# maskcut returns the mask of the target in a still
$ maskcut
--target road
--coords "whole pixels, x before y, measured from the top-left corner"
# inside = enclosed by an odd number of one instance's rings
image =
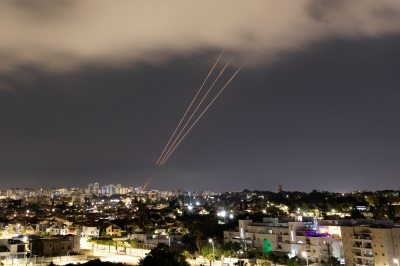
[[[120,262],[132,265],[138,265],[140,259],[145,257],[150,250],[140,249],[127,249],[126,252],[121,250],[122,248],[115,249],[115,246],[110,247],[106,245],[96,245],[92,246],[90,243],[86,242],[86,238],[81,238],[81,252],[88,255],[89,260],[91,256],[94,260],[94,258],[98,258],[102,261],[116,262]],[[187,260],[191,265],[195,266],[199,266],[200,262],[197,260]],[[215,261],[211,266],[221,266],[221,261]],[[205,265],[210,265],[208,260]]]

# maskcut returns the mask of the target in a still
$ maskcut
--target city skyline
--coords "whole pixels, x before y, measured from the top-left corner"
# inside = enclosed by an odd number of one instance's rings
[[[12,187],[70,187],[95,182],[142,186],[152,177],[147,189],[202,191],[249,190],[275,191],[279,184],[287,191],[310,191],[314,189],[335,192],[399,188],[400,162],[399,89],[400,4],[392,1],[337,2],[323,1],[281,1],[277,3],[254,2],[230,5],[225,1],[214,3],[158,2],[159,6],[146,3],[136,4],[122,2],[118,5],[106,3],[96,5],[76,2],[56,3],[49,1],[9,1],[0,12],[0,30],[5,33],[0,39],[0,178],[2,190]],[[215,87],[217,92],[247,58],[246,64],[194,127],[164,165],[156,165],[157,160],[182,116],[223,49],[224,54],[207,84],[205,90],[233,54],[233,60]]]

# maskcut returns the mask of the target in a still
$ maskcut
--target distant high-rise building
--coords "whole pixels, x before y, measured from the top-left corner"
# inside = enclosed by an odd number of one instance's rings
[[[115,194],[124,194],[123,191],[123,186],[122,188],[121,184],[117,184],[115,187]]]
[[[142,188],[140,185],[139,187],[135,187],[134,191],[133,192],[137,194],[141,194],[142,192]]]
[[[109,187],[108,192],[108,193],[110,196],[116,194],[116,186],[112,184],[108,184],[108,189]]]
[[[277,188],[277,192],[280,193],[282,192],[282,185],[278,185]]]
[[[91,194],[98,194],[100,192],[100,188],[99,183],[92,183],[88,185],[88,193]]]

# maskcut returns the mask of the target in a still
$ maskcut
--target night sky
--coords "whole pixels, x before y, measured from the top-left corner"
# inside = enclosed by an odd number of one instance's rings
[[[222,191],[251,189],[275,191],[279,183],[285,190],[310,191],[314,189],[341,192],[368,190],[397,189],[400,185],[400,1],[278,1],[274,3],[266,1],[159,1],[144,2],[38,1],[11,0],[2,2],[0,19],[0,191],[12,187],[26,188],[49,187],[84,187],[93,182],[119,184],[126,186],[143,186],[148,178],[153,177],[147,189],[173,190],[177,189]],[[225,49],[224,54],[203,90],[207,90],[226,62],[234,54],[233,60],[214,87],[212,95],[216,94],[244,61],[248,58],[248,62],[194,127],[163,166],[157,166],[156,162],[179,121],[219,55]]]

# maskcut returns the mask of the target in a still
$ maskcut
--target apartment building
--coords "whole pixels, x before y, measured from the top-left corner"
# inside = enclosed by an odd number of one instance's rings
[[[238,231],[224,231],[224,242],[241,242],[245,247],[252,246],[260,250],[265,254],[271,251],[287,254],[289,257],[300,256],[305,252],[307,255],[309,262],[328,262],[331,255],[341,260],[343,255],[340,235],[337,231],[341,229],[337,226],[330,226],[328,225],[318,226],[317,220],[313,217],[306,217],[302,219],[296,218],[286,218],[283,222],[279,222],[277,218],[263,218],[263,223],[256,223],[251,220],[239,220],[239,224]]]
[[[368,223],[355,225],[343,226],[341,228],[343,245],[344,251],[345,263],[350,266],[354,265],[359,266],[369,265],[384,266],[399,266],[395,261],[400,259],[400,227],[395,227],[392,221],[386,220],[377,220],[374,224]]]

